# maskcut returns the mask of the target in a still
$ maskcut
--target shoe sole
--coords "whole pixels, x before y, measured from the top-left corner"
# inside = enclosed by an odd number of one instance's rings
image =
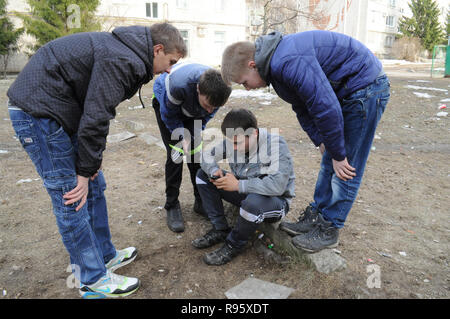
[[[109,268],[108,269],[112,272],[113,272],[118,269],[129,264],[135,260],[137,256],[137,249],[135,249],[131,256],[127,260],[123,261],[120,263]]]
[[[140,286],[140,281],[138,281],[136,288],[135,288],[130,291],[124,293],[118,294],[113,294],[101,292],[91,291],[86,292],[82,291],[78,291],[83,299],[96,299],[115,298],[126,297],[130,295],[138,290]]]
[[[315,224],[311,226],[310,229],[302,231],[295,231],[291,229],[290,229],[285,226],[281,224],[280,223],[279,229],[284,231],[290,235],[290,236],[294,237],[298,235],[305,234],[314,229]]]
[[[325,246],[317,250],[313,250],[300,246],[302,245],[297,244],[293,241],[292,240],[293,245],[298,248],[304,250],[306,252],[311,253],[315,253],[320,251],[324,249],[328,249],[335,248],[339,245],[339,240],[337,243],[330,245]]]

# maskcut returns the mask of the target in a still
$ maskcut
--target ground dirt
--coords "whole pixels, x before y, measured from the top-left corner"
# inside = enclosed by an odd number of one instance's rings
[[[386,68],[391,80],[392,97],[378,128],[359,195],[340,234],[340,244],[337,248],[348,264],[345,270],[327,275],[319,273],[304,264],[294,261],[281,265],[265,261],[251,246],[229,264],[219,267],[208,266],[201,260],[205,251],[195,250],[190,242],[210,228],[209,222],[192,212],[193,196],[187,168],[185,167],[180,199],[187,228],[183,234],[172,233],[166,226],[164,206],[164,172],[165,152],[157,145],[147,145],[140,137],[108,145],[104,153],[103,168],[108,187],[106,191],[113,242],[118,249],[134,245],[139,251],[138,259],[116,272],[139,277],[142,283],[140,289],[128,298],[225,298],[224,292],[249,277],[253,277],[294,288],[289,298],[450,298],[449,245],[450,230],[449,217],[450,169],[449,117],[436,117],[441,101],[449,98],[448,91],[417,90],[405,87],[411,85],[450,90],[450,79],[430,79],[426,71],[429,65],[417,66],[393,66]],[[0,168],[0,298],[79,298],[78,291],[70,288],[69,258],[60,238],[48,195],[30,160],[14,137],[6,106],[6,91],[14,78],[0,81],[0,151]],[[232,98],[217,114],[207,127],[219,127],[224,116],[231,108],[247,107],[257,115],[260,127],[278,128],[287,141],[295,163],[296,195],[286,219],[293,221],[312,199],[320,162],[320,154],[300,127],[290,106],[276,98],[270,105],[264,105],[256,98]],[[138,96],[117,106],[117,118],[111,122],[110,135],[127,130],[127,121],[135,121],[146,125],[137,135],[145,132],[160,137],[150,98],[152,92],[151,83],[142,89],[146,109],[133,108],[140,104]],[[368,281],[373,269],[372,265],[379,266],[380,288],[371,288]],[[413,91],[432,94],[430,99],[416,97]],[[16,183],[23,179],[31,179],[32,182]]]

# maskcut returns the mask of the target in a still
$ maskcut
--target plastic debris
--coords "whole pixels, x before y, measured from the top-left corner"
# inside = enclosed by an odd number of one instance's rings
[[[391,258],[392,258],[392,255],[389,254],[384,252],[378,252],[378,254],[384,257]]]
[[[448,114],[448,112],[438,112],[436,115],[436,116],[441,117],[446,117]]]
[[[398,253],[402,256],[406,257],[407,256],[406,252],[402,251],[401,251]]]
[[[271,249],[275,246],[273,244],[269,244],[268,247],[270,249]]]
[[[439,110],[445,109],[448,107],[444,104],[443,104],[439,106]]]

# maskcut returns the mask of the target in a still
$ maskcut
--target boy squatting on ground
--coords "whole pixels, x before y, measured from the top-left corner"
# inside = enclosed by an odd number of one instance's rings
[[[223,106],[231,93],[231,88],[225,84],[219,71],[204,65],[192,63],[180,63],[171,69],[170,74],[164,73],[155,80],[153,91],[155,96],[152,101],[161,135],[167,152],[165,167],[166,199],[165,208],[167,212],[167,224],[170,230],[177,232],[184,232],[184,222],[178,198],[182,179],[183,159],[182,154],[186,156],[195,198],[194,211],[206,217],[195,182],[195,176],[200,167],[200,158],[202,146],[201,132],[209,121],[216,113],[219,107]]]
[[[151,80],[154,74],[165,72],[182,57],[186,56],[186,47],[179,31],[169,24],[154,24],[150,28],[141,26],[118,27],[112,33],[102,32],[79,33],[57,39],[46,44],[36,52],[8,90],[10,119],[18,138],[34,164],[52,200],[54,214],[64,244],[69,254],[75,276],[81,283],[79,293],[85,298],[113,297],[129,295],[139,288],[139,279],[113,274],[114,270],[134,260],[138,251],[133,247],[117,251],[111,241],[106,202],[104,191],[106,187],[105,180],[100,169],[110,120],[115,117],[115,109],[119,103],[134,96],[140,87]]]
[[[225,242],[221,248],[204,255],[204,263],[211,265],[221,265],[226,263],[242,252],[249,239],[255,232],[260,222],[277,222],[288,212],[291,201],[295,194],[295,178],[292,161],[287,144],[281,136],[269,134],[266,129],[258,128],[257,119],[248,109],[237,109],[229,112],[224,118],[221,129],[226,139],[210,149],[204,151],[202,155],[201,169],[197,174],[197,185],[204,207],[212,224],[213,228],[203,236],[194,240],[191,245],[202,250],[221,242]],[[240,213],[233,228],[230,228],[224,215],[224,210],[222,199],[240,207]],[[228,159],[231,172],[226,172],[219,168],[218,161]]]
[[[222,63],[222,75],[227,84],[232,81],[243,85],[248,90],[264,87],[271,84],[281,99],[291,104],[302,127],[323,155],[313,200],[300,217],[297,223],[281,223],[280,228],[295,236],[292,241],[294,245],[308,252],[313,252],[337,246],[339,231],[343,226],[358,192],[377,125],[384,111],[390,96],[390,83],[382,69],[381,62],[360,42],[348,36],[334,32],[324,31],[309,31],[283,36],[277,32],[258,38],[255,43],[247,42],[239,42],[231,45],[224,51]]]

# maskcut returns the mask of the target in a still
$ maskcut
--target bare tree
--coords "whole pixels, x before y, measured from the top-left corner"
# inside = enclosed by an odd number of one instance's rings
[[[325,9],[315,10],[317,2],[315,1],[289,0],[247,0],[247,4],[250,13],[249,24],[251,29],[250,34],[255,38],[273,31],[279,31],[286,34],[289,33],[293,33],[298,31],[298,23],[299,19],[305,19],[309,21],[316,22],[323,21],[326,14]]]

